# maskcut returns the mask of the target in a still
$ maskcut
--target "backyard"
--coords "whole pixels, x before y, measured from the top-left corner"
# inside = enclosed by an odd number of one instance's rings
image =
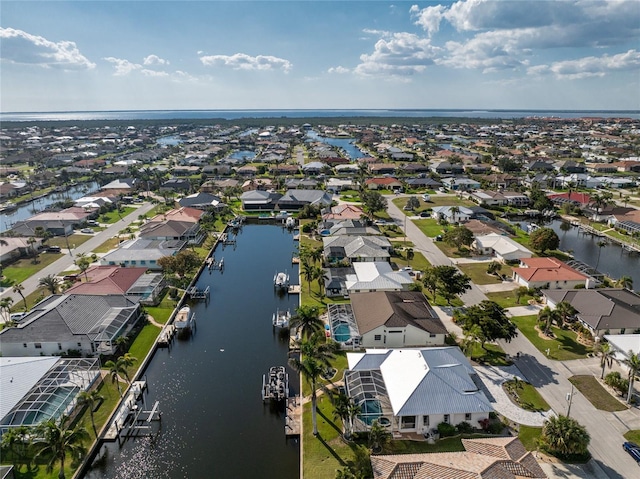
[[[461,263],[457,265],[459,269],[470,277],[472,282],[479,285],[492,284],[497,284],[502,283],[502,279],[495,275],[491,275],[487,273],[488,262],[484,262],[482,263]],[[511,267],[507,265],[501,264],[501,269],[499,270],[499,274],[506,277],[511,277]]]

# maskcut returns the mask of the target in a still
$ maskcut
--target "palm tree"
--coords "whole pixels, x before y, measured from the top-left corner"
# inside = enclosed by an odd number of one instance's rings
[[[608,245],[609,244],[605,241],[599,241],[595,244],[598,246],[598,254],[596,264],[594,268],[596,271],[599,265],[600,257],[602,248]]]
[[[132,367],[137,360],[137,358],[133,357],[130,353],[126,353],[119,357],[116,362],[122,366],[122,371],[129,385],[131,385],[131,381],[128,373],[128,369]]]
[[[78,253],[74,262],[85,276],[85,281],[89,282],[88,281],[88,277],[86,271],[90,266],[92,262],[91,258],[87,257],[85,253]]]
[[[630,404],[632,398],[633,392],[633,388],[635,380],[636,375],[640,369],[640,355],[634,353],[631,349],[628,353],[628,357],[622,362],[629,368],[629,386],[627,394],[627,404]]]
[[[457,206],[452,206],[450,209],[450,210],[452,217],[452,223],[456,224],[457,214],[460,213],[460,208]]]
[[[559,326],[562,327],[566,324],[569,318],[575,315],[577,311],[569,302],[565,301],[561,301],[561,302],[557,304],[555,310],[558,314],[558,318],[555,318],[559,320]]]
[[[548,305],[538,313],[538,320],[540,323],[544,323],[544,334],[549,335],[551,326],[554,322],[559,323],[560,319],[560,314],[556,310],[552,310]]]
[[[529,288],[525,286],[519,286],[515,291],[516,301],[517,299],[517,304],[520,304],[520,300],[522,296],[523,296],[529,293]]]
[[[324,250],[323,246],[319,246],[308,251],[308,255],[309,259],[313,261],[314,263],[318,262],[322,263],[323,256]]]
[[[89,410],[92,427],[97,440],[98,435],[96,426],[94,418],[94,410],[96,406],[104,397],[100,395],[97,389],[94,389],[90,391],[82,391],[78,394],[77,399],[77,404],[81,406],[86,406]]]
[[[6,451],[10,451],[14,468],[19,472],[19,463],[21,463],[26,454],[26,450],[29,444],[29,427],[22,425],[24,426],[12,427],[10,428],[2,434],[1,446]]]
[[[618,281],[618,286],[624,288],[631,290],[633,287],[633,278],[629,276],[626,275],[621,277]]]
[[[120,386],[120,374],[127,374],[126,369],[123,365],[121,361],[114,361],[110,360],[104,363],[104,368],[108,369],[108,372],[112,379],[112,383],[116,383],[119,395],[123,398],[123,395]]]
[[[302,305],[296,309],[296,315],[291,318],[290,325],[291,329],[299,329],[302,337],[308,337],[313,333],[322,329],[324,324],[319,315],[319,310],[317,306]]]
[[[308,283],[308,290],[310,294],[311,292],[311,282],[312,282],[314,278],[314,274],[313,265],[305,263],[301,257],[301,271],[302,275],[304,278]]]
[[[289,365],[303,376],[311,388],[312,410],[313,436],[318,436],[317,421],[317,384],[319,379],[326,370],[325,366],[318,360],[310,356],[301,355],[301,358],[293,357],[289,359]]]
[[[408,248],[406,252],[407,265],[410,265],[410,261],[414,259],[415,254],[413,248]]]
[[[611,368],[613,361],[615,357],[615,351],[611,347],[610,343],[601,341],[598,344],[596,348],[597,353],[600,355],[600,365],[602,369],[601,375],[601,379],[605,378],[604,377],[605,367],[608,365],[609,368]]]
[[[334,408],[334,418],[342,421],[344,428],[344,432],[343,436],[345,439],[349,439],[353,432],[353,420],[361,411],[361,407],[354,403],[352,399],[341,391],[339,394],[331,396]]]
[[[13,298],[9,297],[5,297],[0,300],[0,311],[4,311],[6,313],[7,319],[10,317],[11,311],[11,306],[13,303]]]
[[[314,279],[317,280],[318,285],[319,289],[319,293],[322,300],[324,298],[325,286],[325,281],[329,279],[328,275],[322,267],[318,266],[314,266],[312,269]]]
[[[51,472],[56,462],[60,461],[60,471],[58,474],[58,479],[65,479],[65,473],[64,471],[67,454],[77,457],[85,453],[84,440],[88,439],[88,433],[85,428],[79,427],[69,428],[67,424],[68,420],[67,416],[63,415],[57,422],[53,419],[50,419],[37,426],[38,434],[34,446],[38,451],[33,458],[38,458],[42,456],[48,458],[48,462],[46,468],[47,472]]]
[[[58,285],[58,279],[55,275],[51,274],[39,279],[39,285],[44,287],[50,291],[53,296],[57,293]]]
[[[566,456],[575,454],[578,455],[586,453],[590,440],[589,432],[574,419],[566,416],[560,415],[550,417],[544,424],[540,440],[542,445],[551,452]]]
[[[391,436],[389,432],[376,419],[372,422],[369,433],[369,444],[372,452],[381,452],[384,448],[391,440]]]
[[[28,310],[26,299],[23,293],[24,289],[24,286],[20,283],[13,285],[12,291],[19,294],[24,304],[24,308],[25,312]]]

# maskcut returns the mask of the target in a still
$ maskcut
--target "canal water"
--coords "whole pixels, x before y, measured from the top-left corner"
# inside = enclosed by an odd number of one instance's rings
[[[66,192],[56,192],[30,202],[26,203],[15,210],[10,212],[5,212],[0,215],[0,232],[3,232],[11,228],[11,225],[19,221],[25,220],[37,213],[42,211],[49,206],[60,201],[71,200],[75,200],[84,196],[87,196],[98,189],[98,183],[94,182],[80,184],[70,187]]]
[[[597,243],[605,239],[580,233],[578,228],[572,226],[568,231],[563,231],[560,227],[562,221],[554,220],[548,225],[560,236],[560,250],[571,252],[574,258],[595,267],[597,263],[599,271],[613,278],[617,279],[623,276],[629,276],[633,278],[633,289],[640,290],[640,255],[636,253],[631,254],[624,250],[617,244],[610,242],[605,247],[600,248]],[[600,258],[598,262],[598,254],[600,254]]]
[[[218,247],[215,254],[217,261],[224,257],[224,271],[203,272],[196,285],[200,289],[211,287],[211,299],[208,305],[203,302],[194,305],[197,329],[190,339],[175,339],[171,348],[158,350],[144,373],[150,387],[145,399],[148,410],[158,400],[162,416],[161,432],[154,440],[147,438],[128,440],[121,449],[117,443],[108,443],[107,461],[84,475],[87,479],[120,478],[124,479],[151,478],[236,478],[293,479],[299,477],[299,439],[285,439],[284,407],[261,402],[262,375],[268,372],[270,366],[287,364],[288,340],[273,330],[271,319],[277,308],[295,310],[298,304],[298,295],[277,295],[273,287],[274,272],[287,270],[294,282],[298,275],[297,266],[292,266],[292,254],[296,248],[291,232],[274,225],[245,225],[237,237],[237,246]],[[291,395],[299,392],[298,376],[289,369]]]
[[[343,149],[343,150],[352,161],[368,156],[360,150],[355,144],[355,139],[351,138],[338,138],[324,137],[313,131],[307,131],[307,137],[313,141],[319,141],[335,147]]]

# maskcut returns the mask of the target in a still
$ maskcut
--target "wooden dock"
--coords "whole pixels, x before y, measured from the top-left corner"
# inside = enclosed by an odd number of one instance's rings
[[[172,324],[167,324],[169,325],[165,325],[160,334],[158,340],[158,347],[168,347],[170,344],[176,331],[176,327]]]
[[[287,398],[285,414],[285,436],[300,436],[302,429],[302,405],[300,399],[296,396]]]
[[[288,294],[300,294],[301,292],[301,286],[299,285],[289,285],[288,290]]]
[[[137,402],[146,387],[146,381],[134,381],[129,389],[129,391],[125,399],[121,401],[120,406],[113,419],[111,424],[104,435],[104,440],[109,441],[114,441],[119,437],[121,432],[126,426],[130,416],[137,406]]]
[[[210,288],[208,285],[205,290],[200,290],[193,286],[186,291],[187,294],[192,300],[197,299],[203,299],[207,302],[210,298]]]

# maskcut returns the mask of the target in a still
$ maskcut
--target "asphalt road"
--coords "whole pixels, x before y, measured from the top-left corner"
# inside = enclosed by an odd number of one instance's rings
[[[136,210],[115,223],[110,225],[104,230],[97,233],[91,238],[71,251],[73,255],[72,257],[66,248],[62,250],[65,253],[63,257],[39,271],[36,275],[28,278],[22,282],[24,288],[23,293],[25,297],[35,291],[39,286],[39,282],[40,278],[50,275],[57,275],[73,266],[75,257],[78,253],[89,253],[109,239],[117,235],[119,231],[125,228],[133,222],[138,220],[139,215],[146,214],[155,206],[151,203],[142,203]],[[1,298],[10,297],[14,300],[14,305],[21,301],[21,297],[17,294],[12,292],[12,288],[8,288],[0,294]]]
[[[622,444],[625,440],[620,431],[627,429],[625,425],[619,423],[619,417],[597,409],[581,394],[574,391],[571,402],[570,416],[586,427],[591,437],[589,449],[594,459],[606,475],[612,479],[632,479],[640,477],[640,467],[622,448]],[[500,341],[499,343],[506,353],[513,356],[520,352],[520,358],[514,360],[517,366],[531,384],[535,386],[556,413],[566,415],[568,407],[567,394],[572,392],[571,384],[567,379],[573,375],[563,362],[550,360],[542,353],[523,335],[520,334],[510,342]],[[452,261],[443,254],[431,238],[426,237],[414,223],[396,206],[392,202],[393,196],[387,196],[387,211],[395,223],[404,230],[407,237],[414,245],[414,250],[422,253],[432,265],[453,265]],[[487,298],[474,284],[472,289],[460,297],[466,305],[476,304]],[[640,412],[637,408],[632,411],[640,417]]]

